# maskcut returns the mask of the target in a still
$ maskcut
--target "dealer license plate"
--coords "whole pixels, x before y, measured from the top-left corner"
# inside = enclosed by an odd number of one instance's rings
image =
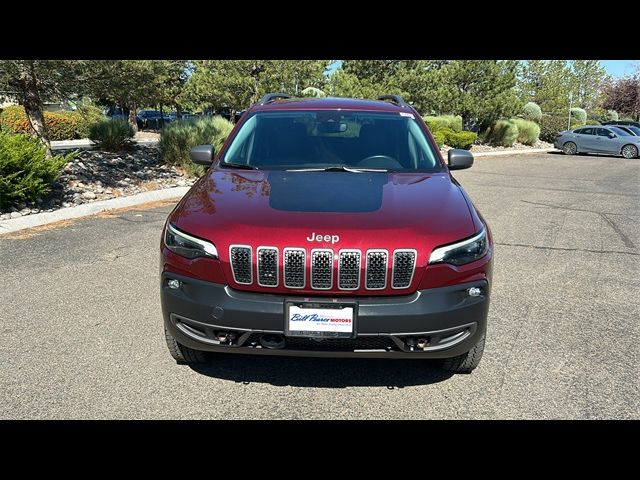
[[[290,336],[313,337],[343,337],[352,338],[355,334],[356,304],[334,303],[300,302],[285,302],[285,335]]]

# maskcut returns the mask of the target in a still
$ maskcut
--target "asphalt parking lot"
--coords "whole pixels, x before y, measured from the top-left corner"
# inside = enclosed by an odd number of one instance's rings
[[[479,158],[472,169],[455,173],[491,226],[496,244],[493,294],[485,355],[479,368],[471,375],[445,376],[430,362],[403,360],[277,358],[227,355],[197,369],[173,363],[164,344],[158,288],[158,254],[160,229],[172,205],[101,215],[36,233],[28,232],[0,237],[0,325],[3,340],[0,349],[0,419],[54,418],[375,419],[483,418],[550,419],[640,418],[640,160],[586,156],[569,157],[552,153]]]

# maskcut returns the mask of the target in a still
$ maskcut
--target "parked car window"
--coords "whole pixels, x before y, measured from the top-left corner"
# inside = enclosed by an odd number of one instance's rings
[[[609,127],[608,130],[609,130],[616,134],[620,136],[632,136],[631,134],[619,128],[615,127]]]
[[[574,130],[573,133],[578,134],[582,134],[584,133],[584,129],[576,129],[578,130]]]
[[[595,133],[593,128],[584,128],[579,132],[582,134],[590,135],[594,135]]]
[[[640,136],[640,127],[632,126],[628,126],[627,128],[632,131],[635,135]]]

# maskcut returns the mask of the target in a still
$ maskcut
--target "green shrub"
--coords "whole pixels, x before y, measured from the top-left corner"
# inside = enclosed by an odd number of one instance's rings
[[[578,108],[571,108],[571,118],[576,120],[576,123],[583,125],[587,123],[587,113],[584,109]]]
[[[445,133],[441,130],[437,130],[439,131],[432,132],[433,137],[437,144],[440,149],[445,143]]]
[[[428,116],[424,117],[424,121],[432,132],[439,130],[443,128],[449,128],[455,131],[462,131],[462,119],[460,116],[448,115],[443,115],[441,116]]]
[[[49,192],[51,184],[57,177],[62,167],[74,156],[75,152],[64,155],[58,155],[46,160],[46,149],[37,139],[25,134],[16,134],[0,131],[0,207],[8,207],[17,203],[27,201],[32,202],[39,196],[44,195]]]
[[[540,107],[536,103],[532,102],[528,102],[528,103],[524,105],[522,115],[524,119],[532,121],[539,122],[542,116],[542,112]]]
[[[45,126],[50,140],[67,140],[87,137],[90,125],[103,118],[101,111],[97,107],[83,106],[74,111],[43,112],[45,122]],[[30,133],[30,126],[23,107],[18,105],[15,105],[4,108],[0,114],[0,127],[12,133]]]
[[[174,165],[180,165],[192,174],[201,174],[204,169],[195,167],[190,160],[189,155],[191,148],[198,145],[207,144],[213,145],[215,153],[219,151],[234,125],[220,116],[204,117],[193,120],[178,121],[170,123],[161,131],[160,146],[163,162]]]
[[[100,108],[90,105],[82,105],[77,108],[76,113],[79,118],[78,124],[76,132],[78,138],[89,138],[90,126],[92,125],[106,119]]]
[[[619,120],[619,116],[617,112],[614,110],[607,110],[605,116],[605,121],[617,121]]]
[[[495,122],[486,133],[485,138],[489,143],[495,146],[501,146],[508,147],[512,146],[518,137],[518,127],[512,120],[502,119]]]
[[[446,133],[445,142],[448,145],[454,148],[459,148],[469,150],[477,139],[477,135],[475,132],[465,131],[456,132],[449,129],[445,129],[449,131]]]
[[[540,139],[546,142],[553,142],[559,132],[567,130],[567,123],[568,119],[564,116],[552,115],[543,115],[540,122]]]
[[[540,126],[533,121],[516,118],[512,120],[516,125],[518,129],[518,133],[517,142],[527,145],[534,145],[538,141],[540,134]]]
[[[119,119],[112,120],[102,120],[91,125],[89,129],[89,139],[96,143],[102,149],[114,152],[119,150],[126,146],[134,135],[133,127],[125,120]]]

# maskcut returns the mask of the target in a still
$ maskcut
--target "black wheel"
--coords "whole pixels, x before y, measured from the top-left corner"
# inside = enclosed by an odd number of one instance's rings
[[[570,142],[566,142],[563,146],[563,153],[567,155],[575,155],[577,152],[577,146],[574,142],[568,141]]]
[[[203,363],[207,361],[206,353],[202,351],[192,349],[177,342],[177,340],[165,329],[165,337],[167,345],[171,355],[177,362],[184,363]]]
[[[456,373],[471,373],[479,364],[483,354],[485,344],[486,332],[485,332],[477,343],[469,352],[455,357],[444,359],[442,366],[444,370]]]
[[[623,157],[629,159],[635,158],[638,157],[638,149],[636,146],[632,145],[626,145],[622,148],[621,152]]]

